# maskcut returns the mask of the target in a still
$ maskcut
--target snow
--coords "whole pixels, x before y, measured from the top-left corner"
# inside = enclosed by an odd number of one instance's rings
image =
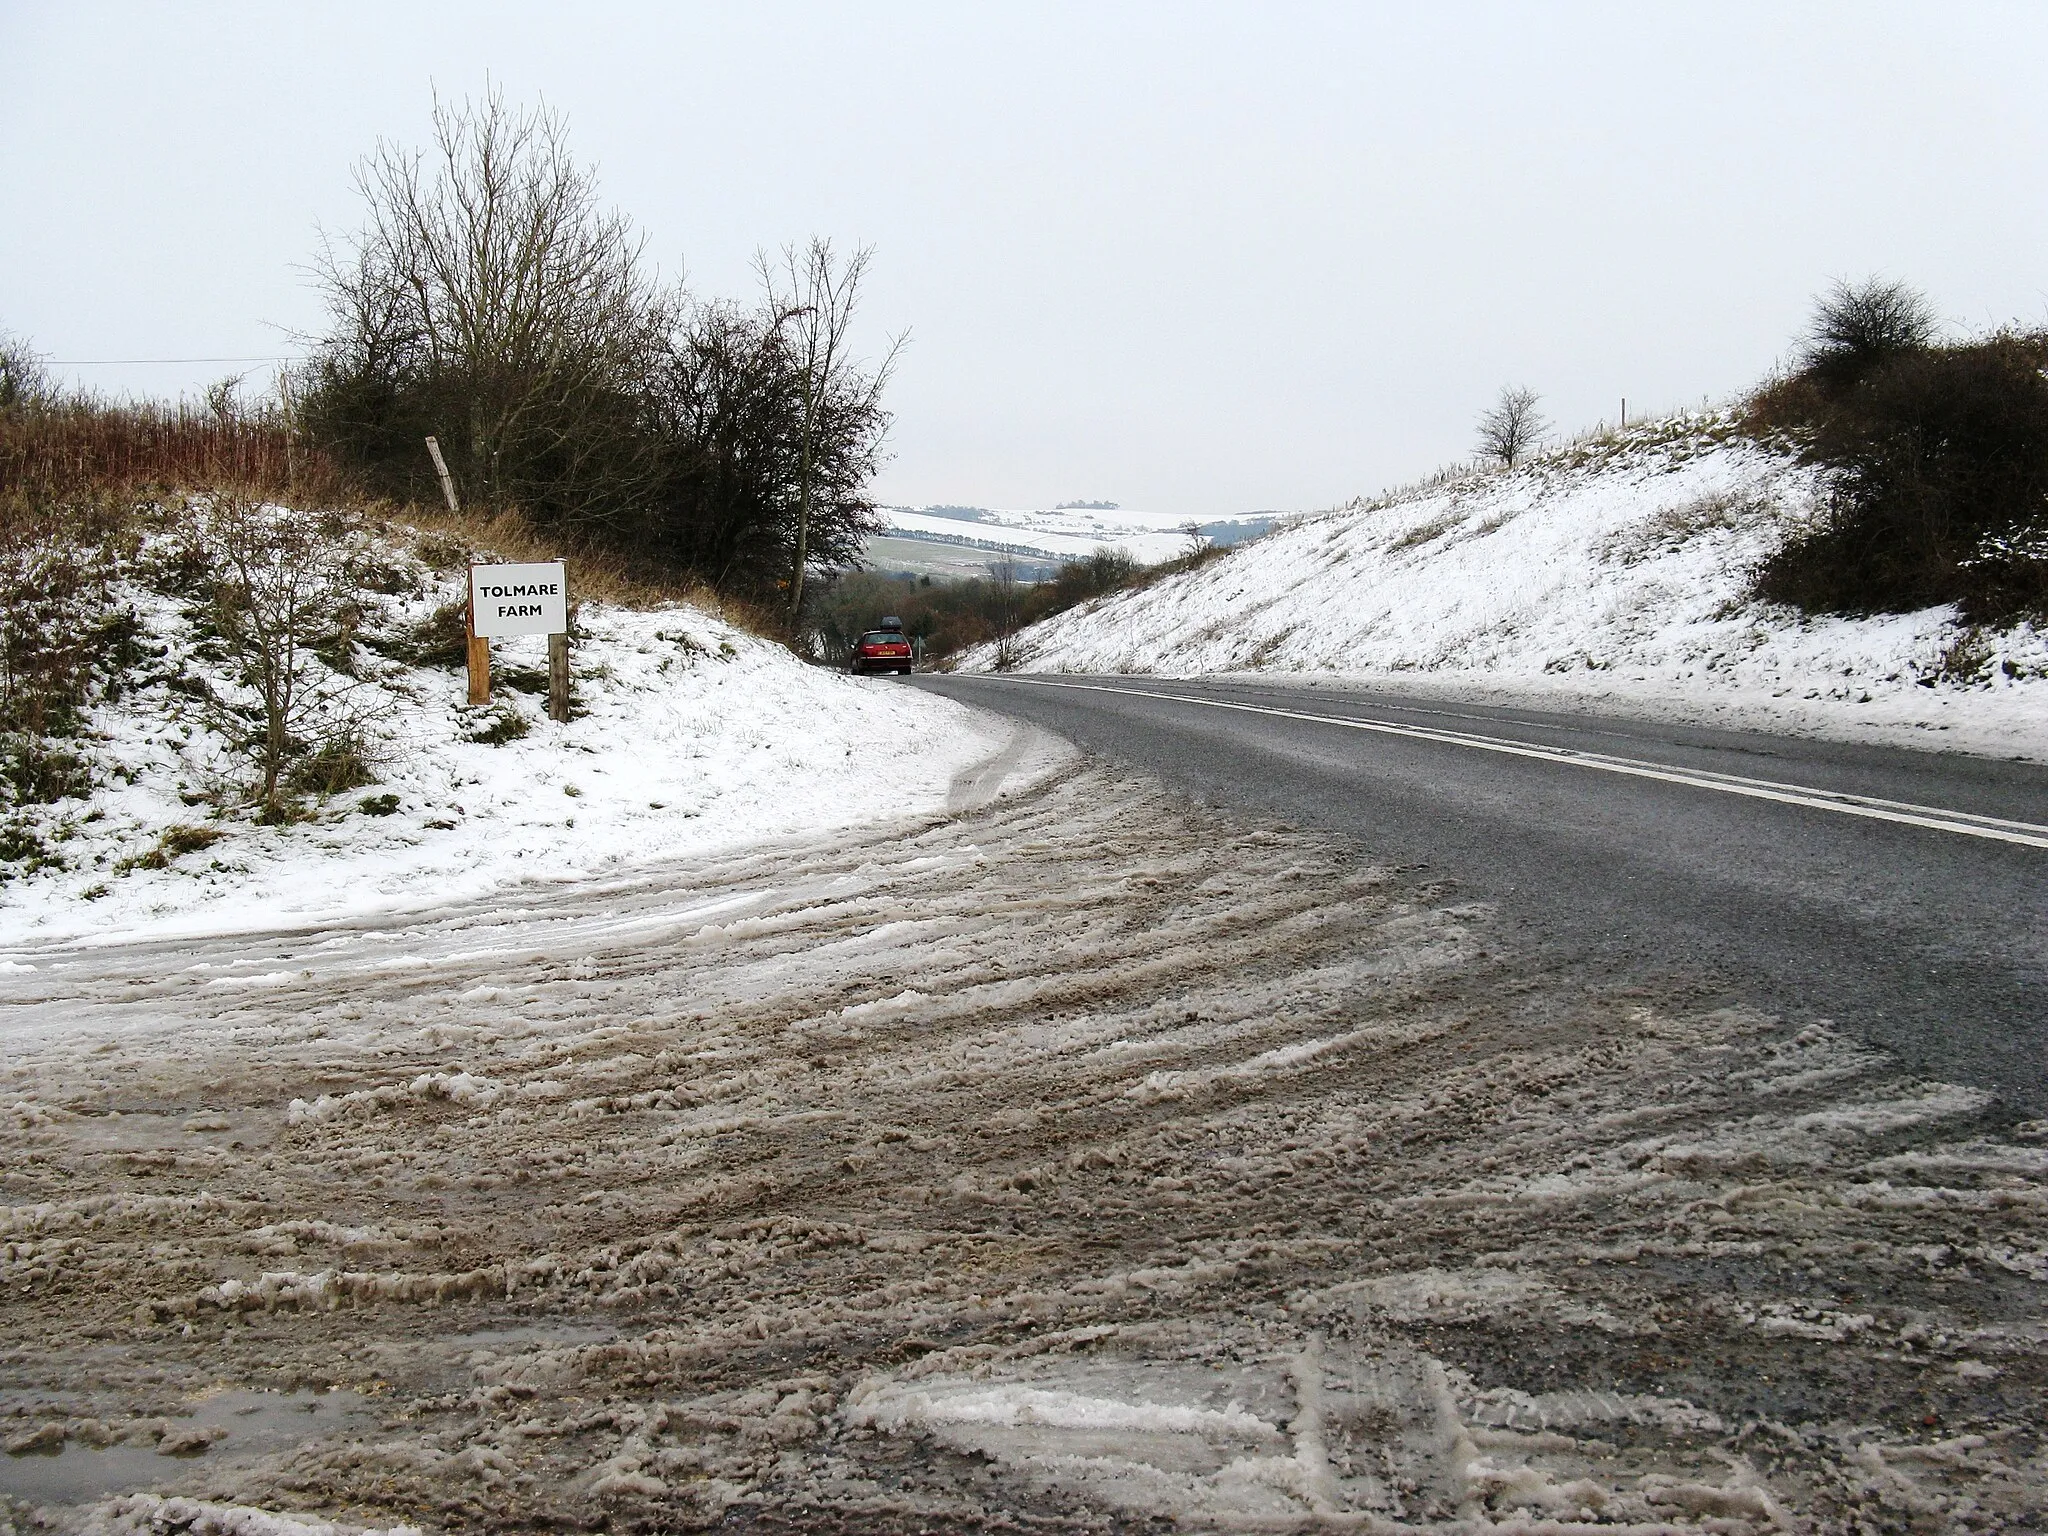
[[[1597,705],[1623,713],[2048,759],[2048,631],[2029,623],[1970,635],[1950,607],[1867,618],[1808,618],[1749,596],[1749,572],[1815,507],[1816,477],[1783,454],[1736,435],[1727,416],[1703,415],[1655,423],[1553,453],[1511,473],[1469,471],[1291,524],[1188,572],[1057,615],[1025,631],[1014,644],[1019,671],[1210,676],[1241,674],[1358,684],[1447,697],[1566,707]],[[993,668],[991,647],[963,657],[964,671]]]
[[[967,1383],[922,1383],[912,1387],[880,1382],[855,1393],[847,1411],[849,1423],[898,1430],[915,1423],[942,1424],[1038,1425],[1061,1428],[1162,1430],[1169,1432],[1219,1433],[1260,1438],[1275,1437],[1274,1427],[1234,1403],[1221,1410],[1175,1404],[1137,1403],[1065,1390],[1049,1390],[1016,1384],[998,1385]]]
[[[81,1527],[81,1536],[165,1536],[169,1533],[187,1533],[191,1536],[422,1536],[419,1527],[401,1524],[377,1531],[315,1519],[302,1519],[243,1506],[220,1505],[184,1498],[166,1499],[150,1495],[137,1495],[109,1501],[95,1508]]]
[[[987,716],[896,684],[821,670],[699,608],[679,604],[644,610],[585,602],[573,657],[581,714],[564,725],[547,719],[545,699],[498,688],[495,707],[522,717],[529,734],[498,746],[476,742],[461,671],[403,666],[363,653],[380,782],[327,799],[310,821],[259,827],[244,813],[214,815],[200,794],[235,768],[192,700],[157,683],[95,708],[88,748],[97,768],[92,798],[47,807],[43,827],[67,866],[0,883],[0,950],[43,943],[285,928],[421,910],[487,894],[604,878],[651,861],[699,857],[747,843],[942,811],[954,777],[1000,750],[1007,733]],[[149,640],[198,673],[207,666],[176,603],[130,582],[116,594],[143,617]],[[417,592],[383,601],[390,625],[418,619],[459,591],[460,579],[421,574]],[[223,833],[211,846],[168,859],[166,868],[125,867],[177,825]],[[493,668],[544,666],[546,641],[540,638],[493,642]],[[213,977],[214,988],[260,990],[292,983],[297,971]],[[364,800],[395,794],[395,813],[367,814]],[[27,955],[0,961],[0,974],[29,971]]]

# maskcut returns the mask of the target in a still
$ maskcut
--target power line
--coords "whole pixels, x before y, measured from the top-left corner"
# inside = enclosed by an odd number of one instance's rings
[[[162,358],[144,359],[44,359],[45,366],[77,367],[82,366],[119,366],[163,364],[290,362],[304,360],[298,356],[213,357]]]

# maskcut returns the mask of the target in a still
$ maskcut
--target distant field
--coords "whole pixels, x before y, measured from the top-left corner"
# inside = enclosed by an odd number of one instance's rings
[[[990,563],[1011,558],[1019,581],[1051,580],[1062,561],[1083,558],[1101,549],[1121,549],[1143,564],[1155,564],[1180,554],[1187,546],[1187,524],[1162,515],[1120,510],[1059,508],[1048,511],[1011,511],[961,507],[927,508],[885,507],[886,529],[864,546],[863,561],[870,570],[952,580],[986,577]],[[1266,532],[1280,520],[1280,514],[1262,514],[1199,525],[1200,534],[1215,544],[1232,545]]]
[[[1033,581],[1047,579],[1056,571],[1056,563],[1007,556],[1000,552],[964,544],[883,535],[870,539],[863,548],[862,561],[871,570],[931,577],[935,580],[960,580],[987,577],[991,563],[1012,559],[1018,579]]]

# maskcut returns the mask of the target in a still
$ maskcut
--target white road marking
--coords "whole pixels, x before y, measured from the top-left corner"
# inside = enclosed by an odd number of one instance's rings
[[[1137,688],[1055,681],[1033,677],[1008,676],[1001,681],[1149,698],[1400,736],[1603,771],[2038,848],[2048,849],[2048,826],[1709,771],[1677,768],[1653,762],[1378,719],[1320,714]]]

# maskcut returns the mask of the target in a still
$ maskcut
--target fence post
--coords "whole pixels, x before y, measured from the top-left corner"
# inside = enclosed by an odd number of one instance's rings
[[[436,470],[450,513],[459,515],[460,510],[453,478],[447,466],[436,437],[429,434],[425,440],[431,458]]]

